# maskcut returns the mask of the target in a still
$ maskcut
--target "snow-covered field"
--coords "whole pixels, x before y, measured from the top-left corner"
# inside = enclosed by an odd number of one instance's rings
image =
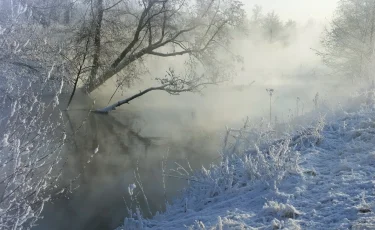
[[[235,135],[231,142],[228,138],[222,152],[222,160],[220,164],[190,175],[185,170],[180,169],[180,178],[189,178],[190,184],[184,191],[182,196],[166,207],[166,212],[156,215],[152,220],[143,219],[141,213],[137,212],[133,217],[124,219],[124,226],[118,229],[263,229],[375,229],[375,111],[373,94],[363,94],[352,99],[352,103],[345,108],[315,113],[315,120],[311,125],[293,129],[293,136],[282,132],[275,133],[271,127],[252,126],[230,133]],[[133,186],[131,191],[135,193],[138,188]]]

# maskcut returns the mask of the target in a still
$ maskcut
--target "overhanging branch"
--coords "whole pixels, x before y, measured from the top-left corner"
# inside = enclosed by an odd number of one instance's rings
[[[101,113],[107,113],[111,111],[116,109],[116,107],[118,107],[124,104],[128,104],[131,101],[151,91],[158,90],[162,90],[170,84],[168,84],[157,87],[151,87],[136,94],[130,97],[123,100],[121,100],[115,103],[104,108],[95,110],[94,112]]]
[[[155,56],[168,57],[181,55],[188,54],[194,52],[193,50],[187,50],[178,52],[167,53],[163,53],[152,51],[148,52],[148,54],[155,55]]]
[[[211,85],[217,83],[215,82],[209,82],[194,84],[190,84],[190,82],[186,82],[180,79],[174,82],[179,82],[183,85],[179,87],[177,87],[173,82],[169,82],[160,86],[156,87],[151,87],[144,90],[132,96],[125,99],[119,101],[113,104],[108,106],[101,109],[94,110],[93,112],[106,114],[114,110],[118,107],[124,104],[129,104],[129,102],[137,98],[142,96],[147,93],[157,90],[161,90],[173,95],[178,95],[179,93],[186,92],[191,92],[198,91],[199,87],[203,87],[207,85]]]

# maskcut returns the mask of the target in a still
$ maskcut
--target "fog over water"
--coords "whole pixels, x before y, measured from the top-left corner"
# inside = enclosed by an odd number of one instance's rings
[[[128,192],[128,185],[141,182],[149,205],[146,204],[143,194],[138,194],[143,214],[148,217],[165,208],[165,200],[172,201],[187,184],[185,178],[175,178],[172,170],[180,164],[187,169],[200,169],[218,161],[225,127],[239,127],[247,116],[253,121],[268,120],[269,98],[266,89],[272,87],[275,91],[272,100],[273,114],[281,122],[287,122],[290,116],[296,109],[296,100],[298,96],[305,113],[312,111],[314,96],[319,93],[322,103],[337,105],[350,86],[350,82],[339,82],[332,80],[330,73],[321,63],[314,50],[320,48],[320,37],[324,28],[325,18],[329,17],[337,1],[294,1],[246,1],[246,7],[250,10],[254,4],[261,4],[266,11],[275,10],[282,20],[293,19],[297,21],[297,31],[288,46],[278,42],[270,44],[264,41],[256,34],[236,36],[232,50],[243,57],[243,64],[237,66],[237,74],[229,81],[216,86],[210,86],[198,94],[185,93],[175,97],[160,91],[151,92],[123,106],[107,115],[99,114],[88,114],[88,109],[106,106],[115,89],[113,82],[109,81],[89,98],[85,95],[77,93],[69,110],[65,112],[65,118],[70,120],[70,131],[75,130],[85,121],[83,126],[70,140],[65,152],[66,160],[61,188],[65,186],[76,176],[80,175],[71,186],[74,192],[62,195],[53,195],[53,202],[47,205],[44,212],[45,217],[35,229],[48,229],[52,224],[60,229],[112,229],[120,225],[127,212],[127,207],[134,208]],[[133,95],[143,89],[156,85],[155,77],[164,76],[168,67],[181,65],[182,60],[174,58],[166,59],[150,59],[146,60],[151,69],[134,88],[116,94],[111,102]],[[164,190],[162,162],[165,167],[166,181]],[[91,157],[98,146],[100,151]]]

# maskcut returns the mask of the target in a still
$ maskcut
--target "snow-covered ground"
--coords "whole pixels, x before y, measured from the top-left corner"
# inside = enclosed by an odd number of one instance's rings
[[[156,215],[152,220],[143,219],[141,213],[137,212],[132,218],[126,218],[121,229],[264,229],[375,229],[375,110],[372,95],[366,94],[353,99],[346,109],[337,109],[316,117],[315,122],[308,126],[294,130],[292,135],[282,133],[276,134],[268,127],[255,126],[232,132],[236,135],[233,141],[228,140],[222,151],[222,162],[190,175],[182,169],[178,177],[189,178],[190,183],[181,196],[168,206],[166,212]],[[132,187],[132,192],[136,192],[137,187]]]

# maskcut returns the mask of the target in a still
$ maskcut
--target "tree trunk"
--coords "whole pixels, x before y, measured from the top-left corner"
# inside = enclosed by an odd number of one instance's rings
[[[90,75],[89,84],[91,86],[95,84],[96,77],[98,72],[100,62],[101,42],[101,30],[103,15],[103,0],[95,0],[95,5],[96,15],[94,15],[93,29],[94,31],[94,51],[93,58],[92,67]]]

